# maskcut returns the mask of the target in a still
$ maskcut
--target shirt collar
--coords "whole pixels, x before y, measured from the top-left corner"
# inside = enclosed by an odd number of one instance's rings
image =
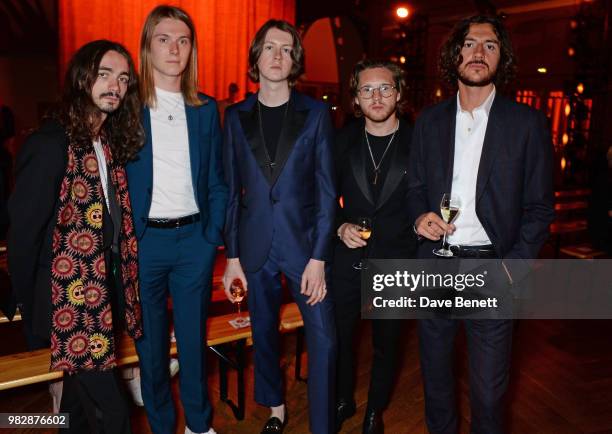
[[[474,109],[473,112],[478,111],[483,111],[488,118],[496,93],[496,89],[494,85],[491,92],[482,104]],[[460,103],[459,92],[457,92],[457,114],[463,111]]]

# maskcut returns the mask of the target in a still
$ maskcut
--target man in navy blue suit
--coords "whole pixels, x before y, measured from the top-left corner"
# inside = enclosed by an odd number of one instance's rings
[[[423,111],[415,125],[409,173],[408,207],[417,232],[423,239],[419,252],[420,258],[432,257],[442,235],[447,232],[454,257],[502,259],[491,275],[508,289],[522,278],[530,259],[535,258],[548,235],[548,227],[553,218],[552,147],[545,116],[540,112],[500,96],[499,90],[511,77],[514,67],[514,58],[508,34],[500,20],[493,17],[478,16],[460,21],[442,49],[440,61],[442,76],[458,88],[458,93],[451,98]],[[454,394],[453,356],[454,338],[462,321],[465,327],[468,347],[471,413],[471,432],[477,434],[499,434],[504,432],[504,399],[508,384],[512,337],[512,320],[441,319],[419,320],[420,353],[425,395],[427,426],[431,434],[456,434],[458,425],[457,407]],[[440,218],[439,205],[444,192],[460,199],[461,207],[454,224],[449,225]]]
[[[334,169],[331,138],[332,127],[326,106],[290,89],[303,70],[303,51],[299,35],[293,26],[284,21],[270,20],[258,30],[249,50],[249,74],[252,80],[259,83],[259,92],[240,103],[229,107],[225,114],[224,168],[230,192],[225,231],[228,262],[223,280],[228,298],[232,299],[229,289],[234,279],[239,278],[248,290],[248,300],[253,332],[255,360],[255,398],[258,403],[271,408],[271,416],[264,427],[262,433],[281,433],[286,423],[281,370],[279,364],[278,318],[281,299],[281,272],[285,278],[304,320],[308,352],[308,390],[311,432],[322,434],[332,432],[334,400],[332,394],[335,363],[335,333],[332,305],[326,289],[327,269],[333,233],[335,204]]]
[[[129,189],[132,200],[136,234],[139,240],[139,266],[144,336],[136,342],[140,361],[142,395],[151,429],[155,434],[174,434],[176,417],[170,387],[168,368],[169,338],[167,304],[168,292],[172,297],[174,327],[180,362],[180,393],[186,421],[185,433],[215,433],[210,425],[211,407],[208,397],[205,361],[207,309],[211,294],[211,278],[217,245],[221,245],[227,198],[227,189],[222,172],[220,124],[214,99],[197,93],[197,53],[195,29],[189,16],[180,8],[160,5],[149,14],[142,32],[140,65],[141,93],[145,106],[143,117],[146,141],[137,161],[128,166]]]

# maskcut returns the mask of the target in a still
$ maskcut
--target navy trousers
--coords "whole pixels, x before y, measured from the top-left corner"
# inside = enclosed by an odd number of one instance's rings
[[[248,285],[248,299],[253,335],[255,382],[255,399],[259,404],[269,407],[278,406],[284,403],[282,373],[280,366],[279,339],[279,314],[281,302],[281,271],[285,276],[291,292],[299,308],[304,321],[305,334],[308,353],[308,390],[310,431],[317,434],[334,433],[335,401],[334,393],[335,380],[336,336],[332,301],[328,295],[323,301],[312,306],[306,304],[308,297],[300,293],[301,274],[291,271],[284,259],[278,256],[274,241],[268,259],[257,272],[246,274]],[[326,267],[326,277],[329,278],[329,267]]]
[[[471,406],[471,434],[504,434],[504,398],[508,385],[512,340],[513,320],[497,320],[493,319],[473,320],[429,319],[419,321],[420,362],[424,386],[426,410],[426,423],[431,434],[456,434],[458,429],[458,420],[454,386],[453,361],[455,335],[462,321],[465,325],[468,349],[470,402]]]
[[[216,248],[204,238],[200,221],[180,228],[161,229],[148,227],[139,245],[140,286],[144,336],[136,342],[140,362],[142,395],[150,426],[153,434],[174,434],[176,417],[171,394],[168,363],[169,341],[169,326],[167,302],[168,294],[172,297],[174,325],[180,365],[179,385],[181,402],[184,409],[187,426],[194,432],[205,432],[209,430],[212,411],[208,396],[205,360],[207,310],[211,294],[211,280]]]

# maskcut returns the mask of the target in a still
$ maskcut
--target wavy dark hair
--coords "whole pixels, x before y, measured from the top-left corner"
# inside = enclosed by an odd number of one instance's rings
[[[292,87],[304,71],[304,51],[300,35],[296,28],[285,20],[270,19],[260,27],[253,39],[249,48],[248,61],[249,63],[248,74],[253,82],[259,83],[259,70],[257,64],[262,53],[266,35],[269,29],[275,28],[291,34],[293,41],[292,52],[291,50],[292,67],[287,80]]]
[[[407,102],[404,97],[406,87],[404,70],[402,70],[400,66],[393,62],[381,59],[364,59],[356,64],[353,68],[350,79],[349,87],[352,98],[357,96],[359,85],[359,77],[360,73],[366,70],[376,68],[383,68],[389,70],[392,74],[394,85],[400,95],[400,99],[397,103],[396,108],[400,114],[404,114],[407,110]],[[353,111],[356,117],[362,116],[363,114],[358,104],[356,104],[353,98],[352,103]]]
[[[91,93],[92,88],[96,81],[101,60],[108,51],[116,51],[126,59],[129,67],[129,80],[127,90],[122,102],[116,110],[108,114],[100,129],[99,133],[108,143],[112,151],[114,160],[120,164],[124,164],[135,157],[144,144],[144,133],[140,119],[141,105],[138,90],[138,78],[130,54],[121,44],[106,40],[96,40],[83,45],[74,55],[69,63],[65,77],[60,107],[51,117],[56,119],[65,129],[72,146],[79,147],[87,147],[92,146],[92,141],[95,137],[92,120],[100,115],[100,109],[94,104]]]
[[[459,76],[458,71],[458,67],[463,61],[461,50],[467,35],[472,24],[490,24],[492,27],[499,41],[500,47],[500,60],[494,80],[495,85],[501,88],[514,78],[516,70],[516,64],[511,42],[509,35],[503,24],[500,16],[477,15],[464,19],[455,25],[450,35],[441,48],[439,60],[439,69],[442,77],[449,85],[456,86]]]

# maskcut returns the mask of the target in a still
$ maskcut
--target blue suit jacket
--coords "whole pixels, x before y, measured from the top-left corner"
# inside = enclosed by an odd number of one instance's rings
[[[334,220],[336,192],[332,148],[332,127],[326,104],[292,91],[285,122],[281,127],[275,162],[272,166],[267,158],[258,123],[257,94],[253,95],[244,101],[229,107],[225,114],[224,168],[229,189],[229,197],[225,233],[228,258],[239,257],[243,268],[251,272],[256,271],[266,262],[274,235],[282,244],[279,254],[293,273],[301,275],[309,258],[329,261]]]
[[[202,224],[205,238],[212,244],[223,245],[222,234],[224,223],[228,191],[224,179],[221,156],[221,135],[216,102],[210,97],[200,94],[200,99],[206,102],[202,106],[196,107],[185,105],[188,130],[189,146],[192,180],[196,201],[200,211]],[[138,239],[142,238],[146,229],[146,223],[151,205],[153,181],[153,163],[150,112],[148,108],[144,108],[142,115],[142,120],[145,131],[146,141],[136,160],[127,164],[128,183],[133,212],[135,229]]]

